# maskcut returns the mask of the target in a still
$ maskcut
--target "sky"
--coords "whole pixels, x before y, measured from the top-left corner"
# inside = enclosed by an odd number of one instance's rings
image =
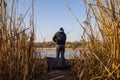
[[[73,42],[76,41],[80,41],[82,33],[83,33],[83,30],[78,23],[74,18],[73,16],[66,6],[64,0],[36,0],[34,4],[34,12],[35,28],[35,41],[38,42],[45,42],[52,41],[52,39],[54,35],[59,29],[61,27],[62,27],[67,35],[67,41]],[[84,4],[83,0],[67,0],[67,2],[77,17],[82,24],[85,21],[86,17],[85,11]],[[29,0],[20,0],[21,4],[19,4],[23,6],[19,7],[19,12],[24,13],[28,8],[31,3],[31,1]],[[25,19],[24,21],[27,23],[29,23],[28,17],[27,16],[30,16],[30,13],[28,13]]]

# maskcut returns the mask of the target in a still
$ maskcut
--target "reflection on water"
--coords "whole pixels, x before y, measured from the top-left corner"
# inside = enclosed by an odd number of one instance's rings
[[[56,51],[54,50],[37,50],[36,52],[42,55],[40,56],[43,58],[47,56],[48,57],[56,57]],[[66,50],[65,53],[65,58],[68,59],[72,59],[77,56],[78,57],[80,53],[79,50]]]

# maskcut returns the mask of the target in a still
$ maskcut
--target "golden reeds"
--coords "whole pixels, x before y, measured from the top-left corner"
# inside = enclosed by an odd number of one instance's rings
[[[120,78],[120,56],[119,58],[120,50],[120,8],[119,10],[120,1],[118,0],[84,0],[85,5],[86,9],[86,19],[85,24],[87,24],[81,27],[84,29],[83,37],[82,35],[82,37],[84,42],[88,44],[88,49],[89,53],[85,52],[80,54],[80,59],[77,60],[75,65],[72,69],[72,72],[78,76],[80,80],[98,80],[96,79],[105,80],[103,79],[110,80],[119,80]],[[71,10],[67,3],[68,10],[69,8],[70,12]],[[76,18],[76,17],[74,14],[73,16]],[[78,20],[78,19],[76,20],[80,23]],[[92,15],[92,20],[91,18]],[[95,24],[94,26],[92,25]],[[81,24],[79,25],[81,26]],[[82,61],[81,59],[82,57]],[[73,15],[73,12],[72,13]]]
[[[37,59],[38,60],[36,64],[36,56],[38,55],[34,52],[34,22],[30,23],[33,25],[31,25],[32,29],[30,31],[30,27],[28,28],[22,28],[27,26],[22,26],[23,20],[25,16],[20,18],[18,20],[16,17],[16,12],[15,12],[17,9],[15,5],[16,3],[17,5],[17,0],[12,0],[12,3],[11,1],[4,0],[0,0],[0,79],[3,80],[39,80],[42,70],[41,60],[39,59]],[[9,8],[11,12],[8,12],[8,8]],[[9,3],[11,2],[11,6]],[[25,15],[28,13],[26,11],[26,13]],[[34,19],[31,20],[34,21]],[[33,5],[31,6],[34,7]],[[31,9],[34,10],[33,8]]]

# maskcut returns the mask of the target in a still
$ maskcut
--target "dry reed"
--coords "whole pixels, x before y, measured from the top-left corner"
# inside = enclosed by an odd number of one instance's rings
[[[89,53],[85,52],[80,54],[80,59],[75,60],[75,64],[73,68],[72,69],[72,73],[76,75],[81,80],[119,80],[120,78],[120,56],[119,58],[120,50],[120,9],[119,4],[120,6],[120,1],[118,0],[84,0],[84,2],[86,9],[86,21],[84,22],[85,24],[84,26],[80,24],[80,25],[84,30],[84,32],[82,36],[83,42],[83,43],[88,45],[88,49]],[[80,23],[76,16],[74,14],[71,10],[68,4],[67,5],[68,9],[72,12],[73,15],[79,23]],[[92,15],[92,20],[91,18]],[[96,25],[93,25],[94,24]]]
[[[31,21],[32,21],[31,24],[30,28],[25,28],[26,26],[22,24],[25,16],[24,17],[21,17],[19,15],[19,18],[15,17],[17,16],[16,13],[17,9],[15,4],[19,3],[18,2],[18,0],[12,0],[12,2],[7,0],[0,0],[0,79],[3,80],[39,80],[42,70],[41,60],[39,58],[36,64],[36,58],[37,54],[34,51],[34,21],[33,17]],[[34,7],[32,3],[31,8],[32,6],[32,12],[34,9]],[[25,15],[28,13],[26,11]],[[7,11],[11,10],[10,11],[10,12]],[[33,12],[31,13],[34,14]],[[11,2],[11,6],[10,4]],[[31,9],[30,7],[29,9]]]

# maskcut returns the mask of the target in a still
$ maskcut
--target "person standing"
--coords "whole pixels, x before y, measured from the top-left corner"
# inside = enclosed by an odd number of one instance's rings
[[[57,46],[56,47],[56,56],[58,59],[61,53],[61,58],[66,58],[64,56],[65,50],[66,36],[66,35],[63,28],[61,27],[58,32],[57,31],[53,37],[53,41],[56,42]]]

